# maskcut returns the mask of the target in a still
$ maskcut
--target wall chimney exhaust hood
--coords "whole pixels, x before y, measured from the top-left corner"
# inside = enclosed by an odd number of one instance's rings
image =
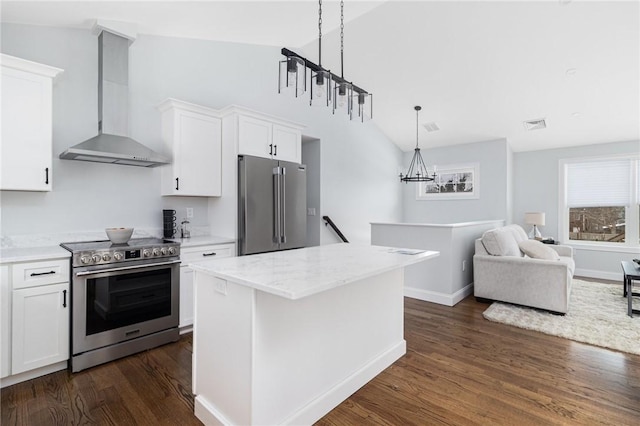
[[[134,140],[128,137],[128,52],[130,41],[135,40],[125,31],[113,31],[103,25],[102,21],[98,21],[93,29],[99,31],[98,41],[99,45],[98,54],[99,63],[98,80],[98,135],[92,138],[71,147],[59,155],[60,159],[97,162],[146,167],[153,167],[169,163],[168,159]]]

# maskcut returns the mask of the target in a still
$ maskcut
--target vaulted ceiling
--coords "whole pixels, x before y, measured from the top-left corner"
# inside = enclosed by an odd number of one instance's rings
[[[394,142],[404,150],[411,150],[416,142],[415,104],[423,107],[420,117],[420,144],[423,148],[507,138],[514,151],[522,151],[640,139],[640,4],[636,1],[587,1],[583,0],[521,1],[398,1],[374,2],[345,0],[345,78],[374,93],[374,123]],[[318,2],[314,1],[244,1],[102,2],[2,1],[2,22],[81,28],[90,28],[95,18],[137,23],[139,33],[237,42],[287,47],[317,61]],[[333,70],[339,70],[339,2],[324,0],[323,5],[323,65]],[[548,128],[528,131],[522,122],[544,118]],[[440,130],[428,133],[422,124],[436,122]]]

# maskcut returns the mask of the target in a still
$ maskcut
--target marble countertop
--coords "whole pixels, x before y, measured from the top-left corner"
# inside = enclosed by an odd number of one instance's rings
[[[46,260],[60,258],[69,258],[71,253],[59,246],[43,246],[39,247],[1,248],[0,250],[0,264],[9,263]]]
[[[416,254],[402,254],[401,249],[386,247],[351,244],[332,244],[307,248],[199,262],[189,265],[194,271],[208,274],[262,291],[290,299],[298,299],[309,296],[365,278],[423,261],[438,256],[439,252],[426,250]]]
[[[214,245],[225,244],[235,244],[235,239],[231,238],[207,235],[205,236],[196,236],[189,238],[175,238],[171,240],[181,243],[181,248],[197,247],[200,246]]]

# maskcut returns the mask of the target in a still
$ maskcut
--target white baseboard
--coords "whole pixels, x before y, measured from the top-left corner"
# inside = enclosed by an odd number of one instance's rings
[[[622,282],[623,275],[622,273],[622,269],[618,272],[609,272],[597,270],[592,270],[577,268],[574,273],[574,277],[579,278],[580,276],[585,277],[597,279],[602,279],[618,281]]]
[[[453,306],[468,296],[473,293],[473,282],[463,288],[452,294],[445,293],[409,287],[404,287],[404,295],[407,297],[448,306]]]

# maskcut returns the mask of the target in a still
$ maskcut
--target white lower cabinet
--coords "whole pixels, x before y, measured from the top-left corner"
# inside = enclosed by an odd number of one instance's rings
[[[8,263],[0,266],[0,376],[3,380],[2,387],[65,368],[58,365],[69,359],[70,323],[69,258],[56,258],[37,261]]]
[[[179,324],[180,328],[192,326],[194,321],[194,311],[193,270],[187,266],[189,264],[209,260],[235,256],[235,244],[223,244],[221,245],[212,245],[192,247],[188,247],[181,249],[181,259],[182,265],[180,269],[180,320]]]
[[[12,305],[12,344],[11,369],[13,375],[69,359],[69,282],[13,290]]]
[[[9,265],[1,265],[0,268],[0,378],[8,377],[11,373],[11,289],[9,277]]]

